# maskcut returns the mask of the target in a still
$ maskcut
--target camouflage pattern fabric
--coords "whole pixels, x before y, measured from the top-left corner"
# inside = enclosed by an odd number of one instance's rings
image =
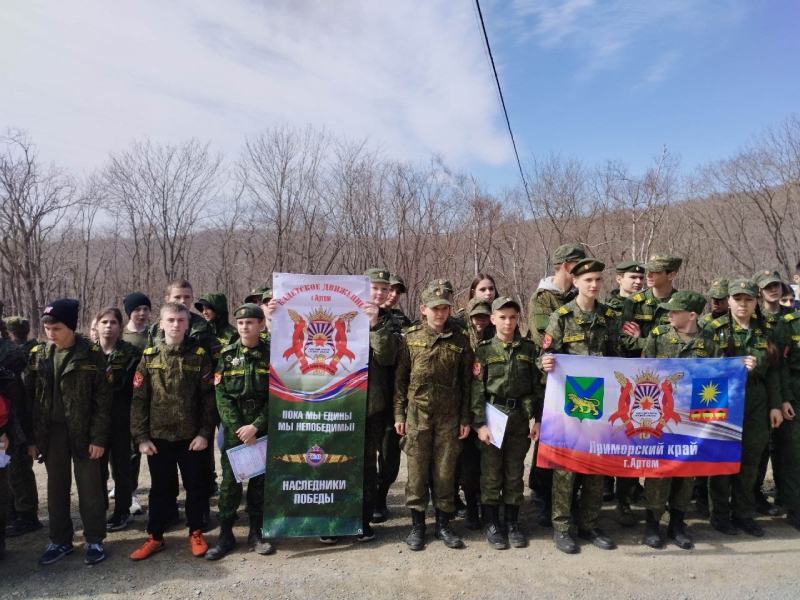
[[[660,307],[660,304],[667,302],[677,290],[673,289],[667,298],[656,298],[651,288],[632,295],[624,302],[622,313],[619,319],[619,327],[630,321],[639,325],[641,333],[640,338],[635,338],[620,333],[619,345],[621,356],[639,357],[646,341],[653,328],[659,325],[669,326],[668,311]]]

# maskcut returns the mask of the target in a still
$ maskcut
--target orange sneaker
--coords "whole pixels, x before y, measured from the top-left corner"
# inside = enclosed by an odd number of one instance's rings
[[[192,550],[192,554],[197,557],[201,557],[205,555],[208,550],[208,545],[205,540],[202,531],[198,529],[194,531],[190,534],[190,542]]]
[[[145,559],[165,548],[165,544],[163,540],[159,541],[154,539],[152,535],[150,535],[147,541],[129,556],[131,560],[137,561]]]

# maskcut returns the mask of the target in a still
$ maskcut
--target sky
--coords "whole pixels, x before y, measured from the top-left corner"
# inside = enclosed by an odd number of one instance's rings
[[[518,184],[517,169],[472,0],[224,1],[193,0],[118,2],[94,0],[4,0],[0,5],[0,127],[24,128],[37,144],[41,157],[84,174],[102,166],[110,153],[125,149],[136,138],[168,143],[195,137],[234,157],[246,138],[275,125],[323,127],[333,134],[368,139],[388,158],[425,162],[437,154],[451,167],[471,171],[492,190]],[[556,153],[592,164],[607,159],[622,160],[641,172],[664,145],[681,156],[684,170],[730,155],[761,129],[800,111],[800,2],[784,0],[483,0],[482,8],[521,158]]]

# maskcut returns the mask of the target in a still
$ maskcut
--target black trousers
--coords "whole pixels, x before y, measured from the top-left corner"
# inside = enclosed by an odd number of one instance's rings
[[[175,508],[177,494],[177,473],[179,468],[186,492],[185,512],[187,525],[190,531],[201,529],[203,514],[209,508],[207,455],[203,452],[189,450],[190,439],[175,441],[153,439],[153,443],[156,447],[157,453],[147,458],[151,477],[151,488],[149,496],[149,522],[146,530],[157,540],[162,539],[168,521]]]
[[[103,480],[107,482],[109,477],[109,463],[113,475],[115,491],[114,506],[114,512],[119,515],[130,511],[132,492],[131,485],[131,464],[130,455],[131,445],[130,422],[130,406],[116,406],[112,407],[112,420],[111,435],[108,446],[102,458],[103,466]],[[106,509],[110,506],[107,495],[105,501]]]

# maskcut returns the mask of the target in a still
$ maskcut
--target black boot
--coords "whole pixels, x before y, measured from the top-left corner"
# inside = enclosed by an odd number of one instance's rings
[[[552,527],[552,504],[551,497],[548,493],[544,493],[534,490],[532,492],[532,500],[536,513],[535,512],[537,524],[541,527]]]
[[[694,546],[692,541],[687,534],[685,528],[684,515],[683,511],[672,509],[670,512],[670,521],[668,527],[668,537],[674,541],[676,545],[682,549],[691,550]]]
[[[232,523],[220,523],[220,534],[218,539],[216,545],[208,550],[205,555],[206,559],[211,560],[218,560],[222,558],[236,547],[236,542],[232,530]]]
[[[519,527],[519,513],[520,507],[515,505],[506,505],[504,514],[505,518],[505,529],[510,545],[515,548],[523,548],[527,546],[527,541],[526,537]]]
[[[755,497],[756,511],[764,515],[773,517],[778,515],[780,511],[774,504],[770,503],[762,491],[760,489],[755,492]]]
[[[558,550],[568,554],[576,554],[580,549],[569,531],[561,531],[555,530],[553,536],[554,541]]]
[[[17,537],[42,529],[43,525],[36,514],[32,514],[18,513],[17,518],[9,525],[3,528],[6,533],[6,537],[10,538]]]
[[[615,500],[614,485],[614,477],[606,476],[605,475],[603,483],[603,502],[609,502]]]
[[[787,510],[787,517],[786,519],[788,524],[793,527],[800,532],[800,510]]]
[[[460,548],[464,546],[462,539],[453,531],[450,525],[450,516],[446,513],[436,508],[436,523],[435,536],[442,541],[449,548]]]
[[[371,521],[373,523],[380,523],[385,522],[388,518],[388,508],[387,503],[388,489],[378,487],[375,502],[373,509]]]
[[[415,551],[423,549],[425,544],[425,533],[426,529],[425,520],[425,515],[424,511],[411,510],[412,528],[410,533],[406,540],[406,542],[410,549]]]
[[[499,527],[499,505],[482,505],[484,521],[484,531],[489,545],[494,549],[507,549],[508,545]]]
[[[479,494],[474,492],[466,492],[466,500],[467,504],[465,521],[464,525],[467,529],[474,530],[479,530],[481,527],[479,515]]]
[[[645,528],[644,543],[648,546],[655,549],[661,549],[663,546],[660,534],[660,527],[659,522],[655,517],[651,510],[646,510],[646,519]]]
[[[578,536],[586,540],[591,542],[594,546],[604,550],[612,550],[616,548],[615,542],[599,528],[589,529],[590,530],[578,529]]]
[[[262,528],[263,516],[251,516],[249,524],[249,532],[247,540],[249,549],[260,555],[267,555],[274,552],[273,545],[262,537]]]

